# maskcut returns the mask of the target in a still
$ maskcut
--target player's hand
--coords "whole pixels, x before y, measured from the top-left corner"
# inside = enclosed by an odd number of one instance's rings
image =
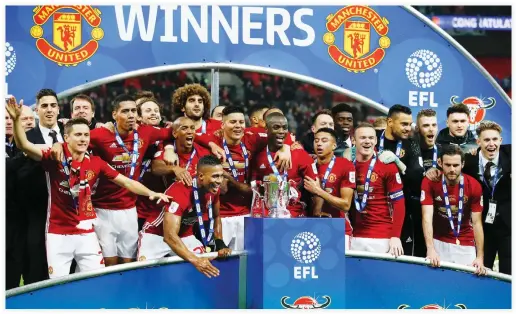
[[[382,152],[378,154],[378,158],[381,162],[385,164],[389,164],[395,162],[396,158],[397,158],[395,154],[392,152],[387,150],[383,150]]]
[[[485,267],[483,263],[483,259],[478,257],[473,261],[472,266],[474,266],[476,268],[476,272],[475,273],[480,276],[486,275],[487,273],[487,268]]]
[[[436,182],[440,180],[441,172],[440,170],[434,167],[433,167],[426,171],[426,177],[430,180]]]
[[[162,193],[159,193],[153,192],[149,195],[149,199],[152,201],[157,200],[156,204],[160,204],[161,201],[165,202],[163,203],[168,203],[171,197]]]
[[[173,126],[173,122],[171,121],[168,121],[164,122],[165,129],[166,128],[171,128]]]
[[[226,162],[226,156],[224,151],[221,147],[216,144],[212,142],[209,143],[209,147],[210,149],[212,154],[222,161],[222,163]]]
[[[231,249],[229,248],[225,248],[218,251],[218,258],[227,258],[231,253]]]
[[[477,148],[471,148],[469,151],[470,154],[474,156],[478,155],[477,154]]]
[[[95,124],[95,128],[99,128],[104,127],[104,123],[100,122],[98,122]]]
[[[306,190],[314,195],[319,195],[322,190],[320,182],[318,177],[314,180],[308,176],[305,176],[304,179],[304,186],[305,190]]]
[[[283,146],[276,154],[274,158],[274,160],[279,169],[280,172],[284,172],[286,170],[291,169],[292,165],[291,156],[290,146],[288,145],[283,145]]]
[[[403,247],[400,238],[395,237],[391,237],[389,241],[389,249],[388,253],[395,256],[396,257],[400,256],[404,254]]]
[[[192,178],[189,172],[185,169],[178,166],[174,166],[172,169],[172,170],[174,173],[177,180],[182,182],[185,186],[192,186],[193,179]]]
[[[212,260],[215,258],[198,258],[194,260],[193,259],[192,263],[196,268],[197,270],[205,275],[209,278],[215,277],[219,276],[220,272],[219,269],[218,269],[211,264],[210,260]]]
[[[15,97],[11,96],[7,101],[6,105],[6,109],[12,120],[16,120],[20,117],[22,109],[23,101],[24,100],[20,100],[20,103],[18,104]]]
[[[114,123],[110,121],[111,122],[107,122],[101,126],[109,130],[110,132],[114,133],[115,128],[114,127]]]
[[[68,118],[62,118],[57,120],[63,124],[65,124],[70,120]]]
[[[163,157],[163,161],[164,159],[166,165],[177,165],[178,163],[178,156],[173,147],[169,147],[164,149]]]
[[[62,143],[56,142],[58,143],[54,143],[51,149],[51,155],[52,159],[56,161],[60,161],[64,160],[64,152]]]
[[[434,248],[432,248],[427,250],[427,255],[426,259],[430,260],[432,266],[435,267],[440,267],[440,259],[437,253]]]

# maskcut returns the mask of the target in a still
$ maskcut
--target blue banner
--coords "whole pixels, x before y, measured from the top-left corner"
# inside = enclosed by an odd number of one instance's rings
[[[511,141],[511,110],[509,98],[480,65],[447,34],[420,13],[409,7],[385,6],[274,6],[179,6],[175,5],[79,6],[8,6],[6,12],[6,53],[8,93],[24,99],[26,103],[33,103],[37,90],[50,87],[58,92],[73,92],[98,83],[151,72],[163,71],[170,67],[180,68],[193,64],[200,65],[210,63],[245,66],[252,66],[254,70],[273,73],[278,70],[310,83],[329,84],[333,90],[360,97],[360,101],[386,108],[398,103],[410,106],[416,111],[423,108],[434,108],[438,113],[438,123],[441,128],[445,127],[446,111],[452,100],[460,102],[472,98],[467,104],[471,110],[470,120],[473,130],[483,118],[496,121],[503,127],[503,136],[506,143]]]
[[[239,286],[239,258],[230,258],[225,261],[213,261],[214,266],[220,269],[220,277],[209,279],[189,263],[172,264],[156,267],[142,268],[128,271],[113,273],[40,289],[35,291],[6,298],[6,309],[158,309],[162,308],[177,309],[217,309],[238,308]]]
[[[448,30],[448,29],[471,30],[481,30],[504,31],[511,31],[512,27],[512,17],[484,16],[462,16],[442,15],[430,17],[434,23],[443,29]]]

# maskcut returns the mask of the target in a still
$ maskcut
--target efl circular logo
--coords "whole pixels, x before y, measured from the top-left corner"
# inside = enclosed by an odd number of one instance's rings
[[[8,42],[6,42],[5,49],[5,74],[6,76],[10,74],[14,69],[16,65],[16,53],[13,46]]]
[[[319,240],[316,235],[310,232],[302,232],[294,237],[291,243],[291,253],[294,259],[300,263],[309,264],[315,262],[318,258],[321,252],[321,245]]]
[[[407,77],[412,84],[419,88],[428,88],[432,87],[438,83],[442,76],[442,72],[443,72],[441,60],[435,53],[429,50],[422,49],[415,52],[407,59],[406,68],[406,73]]]

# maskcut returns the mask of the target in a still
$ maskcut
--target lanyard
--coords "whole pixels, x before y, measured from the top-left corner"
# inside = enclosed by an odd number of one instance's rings
[[[207,205],[208,209],[209,221],[209,226],[208,237],[206,234],[200,202],[197,184],[197,178],[194,178],[193,183],[193,192],[196,211],[198,219],[199,226],[202,240],[207,252],[209,252],[212,250],[207,246],[210,242],[214,232],[214,222],[211,195]]]
[[[188,169],[190,165],[191,162],[196,154],[196,150],[194,147],[193,150],[189,158],[185,167],[185,168],[188,172]],[[175,141],[174,143],[174,149],[177,155],[177,151]]]
[[[223,139],[223,147],[226,155],[226,159],[228,162],[233,176],[238,182],[238,174],[236,169],[228,147],[225,139]],[[247,151],[244,144],[241,141],[240,144],[245,162],[244,183],[246,182],[245,177],[246,179],[247,173],[249,160]]]
[[[495,185],[496,185],[498,178],[498,171],[499,173],[498,165],[495,170],[495,174],[492,178],[492,182],[493,182],[491,189],[491,200],[494,200]],[[480,179],[487,187],[491,186],[485,179],[483,173],[484,173],[482,163],[482,157],[483,159],[482,155],[479,159],[479,169],[480,175],[479,173]],[[481,155],[481,152],[478,153]]]
[[[384,149],[384,145],[385,131],[383,131],[380,138],[379,151],[380,154]],[[400,158],[400,154],[402,146],[402,142],[400,139],[397,143],[396,151],[395,153],[396,157]]]
[[[369,166],[364,186],[364,191],[363,193],[361,202],[359,202],[359,198],[358,195],[357,190],[355,190],[354,197],[355,204],[357,211],[361,212],[364,211],[367,204],[367,201],[369,193],[369,187],[373,170],[376,162],[376,158],[377,158],[376,154],[373,154],[372,159]],[[356,160],[354,160],[354,164],[356,168]]]
[[[327,168],[321,183],[323,191],[325,189],[326,183],[334,165],[336,158],[334,154]]]
[[[448,192],[444,175],[443,173],[442,180],[442,184],[444,196],[445,205],[449,222],[452,230],[456,239],[457,246],[461,243],[458,239],[462,220],[463,210],[464,188],[464,178],[462,174],[460,175],[459,180],[459,192],[458,211],[457,230],[455,230],[451,208],[449,200]]]
[[[437,151],[437,147],[434,143],[433,149],[432,164],[432,165],[433,168],[437,168],[437,157],[438,153]]]
[[[140,173],[139,180],[137,181],[141,182],[142,181],[145,174],[149,168],[151,163],[152,159],[147,159],[149,160],[144,161],[142,166],[143,166],[141,171]],[[155,147],[158,148],[160,141],[156,141],[155,143]]]
[[[129,177],[131,179],[133,178],[138,158],[138,150],[139,146],[138,133],[135,129],[133,132],[134,137],[133,140],[133,151],[132,153],[128,150],[120,136],[120,135],[117,129],[117,125],[116,122],[114,123],[115,137],[117,142],[119,146],[123,148],[126,153],[131,157],[131,167]]]
[[[267,153],[267,158],[270,166],[272,170],[278,181],[279,182],[287,181],[288,174],[286,169],[284,170],[283,175],[282,177],[274,163],[273,159],[268,146],[266,151]]]
[[[61,162],[63,167],[66,178],[66,179],[68,183],[69,190],[73,200],[73,206],[76,211],[77,209],[77,215],[78,213],[79,202],[78,197],[74,196],[74,194],[72,191],[73,186],[72,185],[70,179],[70,165],[65,156]],[[68,159],[71,161],[71,158]]]
[[[206,127],[207,129],[206,125],[206,121],[204,120],[202,121],[201,134],[206,134]]]

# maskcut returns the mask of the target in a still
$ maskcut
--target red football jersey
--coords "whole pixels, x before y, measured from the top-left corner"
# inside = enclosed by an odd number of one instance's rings
[[[434,239],[445,242],[455,244],[456,239],[450,225],[447,214],[444,199],[444,194],[441,180],[435,182],[430,180],[425,177],[422,182],[421,193],[421,205],[433,205],[434,209],[433,220],[433,233]],[[460,230],[459,239],[461,245],[468,246],[474,246],[474,237],[473,228],[471,224],[471,212],[482,212],[483,208],[482,191],[482,187],[475,179],[468,175],[464,174],[464,198],[463,213]],[[453,186],[447,185],[454,226],[457,230],[458,216],[459,184]]]
[[[195,153],[193,156],[188,168],[188,171],[193,178],[196,174],[197,165],[200,158],[207,155],[211,154],[209,150],[195,143],[194,142],[193,147],[195,149]],[[179,167],[185,168],[192,155],[192,152],[189,153],[181,154],[178,153]],[[164,157],[163,151],[161,151],[156,159],[163,160],[163,155]]]
[[[90,147],[95,155],[100,157],[107,162],[120,173],[129,177],[131,166],[131,157],[123,148],[118,145],[114,133],[105,128],[98,128],[91,131],[90,136]],[[105,179],[101,178],[95,193],[92,198],[93,203],[96,208],[115,210],[121,210],[135,207],[137,196],[130,192]],[[159,128],[142,124],[138,129],[139,142],[138,157],[133,177],[134,180],[138,180],[140,173],[143,159],[148,148],[156,142],[166,140],[172,137],[172,128]],[[134,131],[129,135],[122,139],[129,152],[133,153],[133,147]]]
[[[181,237],[185,237],[194,235],[193,225],[198,222],[193,193],[193,188],[186,186],[180,182],[175,182],[165,192],[166,195],[171,196],[170,203],[165,205],[162,212],[154,212],[147,218],[146,222],[142,228],[142,232],[163,236],[163,224],[164,212],[169,212],[181,217],[181,227],[178,235]],[[219,202],[219,193],[215,194],[208,192],[203,195],[200,195],[201,210],[203,215],[203,221],[209,221],[208,208],[208,204],[211,200],[212,204]]]
[[[241,193],[232,186],[228,186],[228,191],[224,194],[220,196],[220,213],[221,217],[229,217],[249,214],[252,199],[252,195],[245,195]],[[249,166],[251,166],[251,160],[254,153],[267,145],[267,135],[259,134],[244,134],[241,141],[246,148],[249,160]],[[237,144],[235,145],[228,145],[229,151],[233,160],[238,177],[238,182],[249,182],[248,179],[249,173],[245,174],[245,160],[241,145]],[[207,134],[195,137],[195,141],[206,147],[209,142],[212,142],[223,148],[223,138],[212,134],[206,135]],[[228,161],[226,161],[223,165],[224,170],[231,174],[232,174]]]
[[[70,192],[69,183],[65,174],[61,163],[51,159],[51,152],[49,148],[46,150],[42,150],[43,154],[41,162],[43,168],[46,172],[47,182],[47,187],[49,190],[49,204],[47,216],[47,232],[54,234],[81,234],[94,232],[92,224],[87,229],[81,228],[81,221],[90,220],[96,218],[95,212],[92,207],[91,210],[85,213],[81,212],[77,214],[74,208],[74,202]],[[105,180],[113,180],[120,174],[97,156],[90,156],[90,163],[89,168],[86,173],[86,177],[91,190],[99,177]],[[78,186],[80,180],[79,175],[75,175],[71,174],[70,179],[72,186]]]
[[[143,160],[144,165],[148,163],[147,169],[140,182],[148,188],[153,191],[158,192],[163,192],[167,189],[163,177],[154,175],[151,172],[151,163],[153,158],[158,158],[162,155],[163,151],[163,142],[159,141],[152,144],[147,151],[144,161]],[[137,195],[136,208],[137,208],[138,218],[146,219],[152,211],[161,211],[162,205],[157,204],[156,201],[152,201],[146,196]],[[141,171],[140,174],[141,177]]]
[[[205,134],[211,134],[216,131],[222,128],[222,122],[218,120],[209,118],[210,119],[204,120],[203,119],[203,124],[196,130],[196,134],[198,135]],[[203,132],[203,125],[204,123],[206,127],[205,132]]]
[[[304,176],[308,176],[315,180],[317,175],[317,168],[314,161],[307,152],[302,149],[291,149],[292,167],[287,172],[290,187],[289,196],[289,203],[287,207],[292,217],[301,217],[306,216],[306,204],[301,201],[302,193],[304,192],[303,181]],[[266,147],[254,156],[252,170],[252,180],[264,181],[264,177],[274,174],[267,157]],[[273,160],[276,152],[271,152]]]
[[[332,195],[340,198],[341,196],[340,189],[345,188],[356,189],[355,168],[352,162],[342,157],[336,157],[335,162],[326,182],[325,191]],[[348,216],[348,214],[330,205],[329,203],[325,202],[322,208],[322,212],[328,213],[335,218],[346,218],[346,229],[345,233],[348,235],[352,235],[352,228]],[[330,163],[324,164],[316,163],[318,171],[318,175],[321,183],[322,184],[326,171]]]
[[[377,159],[371,177],[369,189],[369,194],[364,212],[360,213],[354,209],[353,213],[356,218],[354,221],[353,236],[365,238],[383,238],[400,237],[405,214],[405,208],[402,181],[396,165],[393,163],[389,164],[385,164]],[[360,202],[364,190],[364,186],[368,169],[372,159],[366,162],[356,162],[357,190]]]

